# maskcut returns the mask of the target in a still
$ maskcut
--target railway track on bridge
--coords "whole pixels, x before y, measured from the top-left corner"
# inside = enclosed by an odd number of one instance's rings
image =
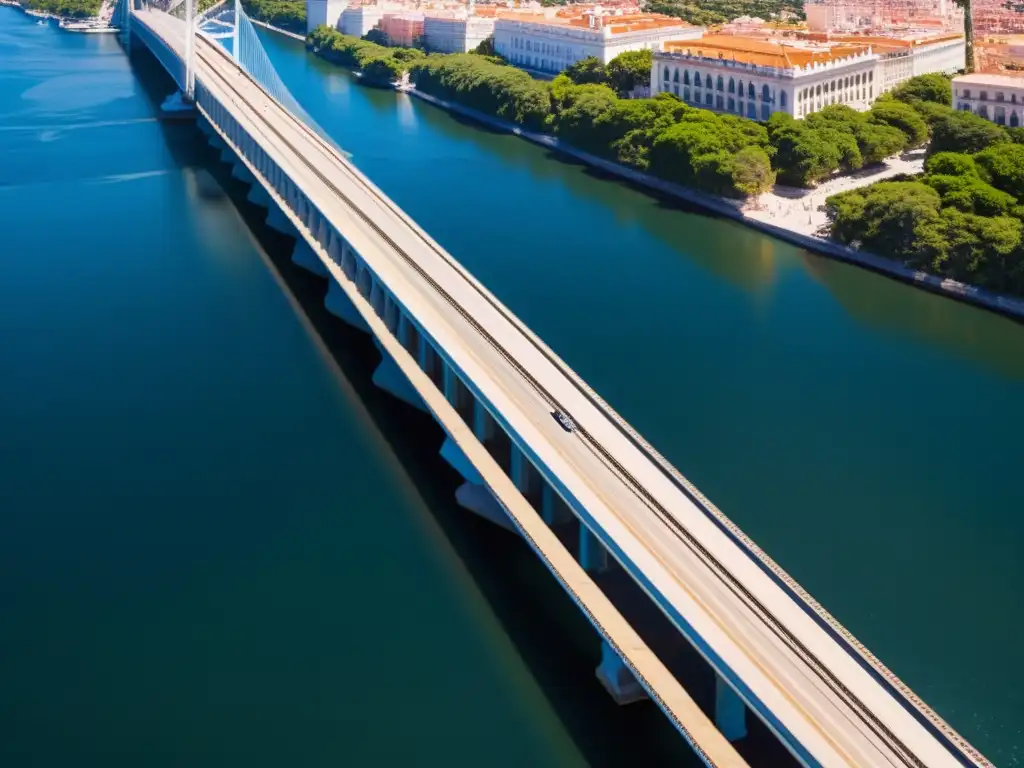
[[[728,591],[754,615],[831,691],[899,761],[890,764],[919,767],[927,765],[884,723],[774,614],[661,503],[579,421],[575,419],[580,440],[661,523],[666,532],[687,548]],[[277,143],[288,148],[300,162],[368,227],[455,312],[552,408],[572,415],[572,409],[566,406],[524,366],[392,237],[369,216],[269,119],[251,106],[239,86],[219,71],[228,57],[216,43],[205,41],[196,52],[222,86],[235,96],[240,107],[246,108],[260,120],[259,128]],[[346,162],[336,151],[286,110],[281,112],[293,123],[293,128],[307,136],[333,164],[345,170],[349,180],[412,227],[426,247],[461,273],[484,301],[521,331],[539,352],[557,365],[580,392],[624,431],[635,444],[638,436],[594,393],[489,293],[374,186]],[[832,741],[810,712],[803,710],[807,719],[827,740]],[[245,73],[232,65],[232,70],[258,89],[258,84]],[[666,462],[658,454],[650,458],[664,471]],[[932,725],[943,722],[930,712]],[[780,690],[786,690],[784,681],[774,680]],[[955,747],[967,744],[961,738]],[[952,728],[942,735],[949,739]],[[669,478],[678,485],[678,477]]]

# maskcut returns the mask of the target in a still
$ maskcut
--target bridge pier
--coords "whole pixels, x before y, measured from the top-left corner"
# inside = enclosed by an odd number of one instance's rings
[[[351,326],[367,333],[371,332],[370,327],[340,286],[332,276],[328,281],[328,291],[324,301],[326,309],[332,314]]]
[[[247,201],[256,205],[269,209],[273,204],[272,200],[266,190],[261,184],[255,183],[251,187],[247,195]]]
[[[626,705],[647,699],[648,695],[618,654],[609,644],[606,640],[602,639],[602,656],[601,661],[595,671],[597,678],[619,706]]]
[[[428,411],[421,397],[395,362],[393,358],[385,351],[376,336],[374,340],[382,355],[382,361],[375,370],[372,379],[374,384],[401,400],[421,410]]]
[[[463,451],[450,437],[446,436],[441,452],[442,457],[454,468],[458,471],[465,481],[456,491],[456,499],[460,506],[489,521],[507,530],[518,533],[502,506],[486,486],[482,478]]]
[[[718,729],[729,741],[735,741],[743,738],[747,735],[746,716],[746,705],[733,689],[720,675],[716,673],[715,723]]]
[[[276,204],[268,208],[268,215],[266,221],[268,227],[288,236],[297,238],[298,233],[291,221]]]
[[[330,273],[319,257],[306,242],[303,238],[297,238],[291,259],[293,263],[320,277],[329,277]]]

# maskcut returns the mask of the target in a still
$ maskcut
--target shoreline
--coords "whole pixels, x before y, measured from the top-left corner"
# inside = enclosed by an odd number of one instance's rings
[[[577,160],[590,167],[655,192],[683,201],[814,253],[869,270],[936,294],[976,306],[1024,322],[1024,300],[989,292],[984,289],[910,268],[898,262],[828,240],[805,234],[747,215],[740,206],[719,198],[678,185],[569,146],[554,136],[528,131],[517,125],[420,91],[413,87],[395,89],[502,132],[512,134],[552,151]]]
[[[1018,322],[1024,322],[1024,299],[991,292],[986,289],[910,268],[899,262],[769,222],[759,217],[760,212],[755,208],[749,214],[743,210],[744,203],[731,201],[694,190],[577,149],[548,134],[529,131],[516,124],[480,112],[476,110],[420,91],[414,87],[395,83],[394,89],[498,131],[511,134],[556,153],[576,160],[587,166],[653,192],[685,202],[710,213],[728,218],[738,223],[813,253],[868,270],[926,291],[1002,315]],[[319,53],[307,45],[307,50],[315,55]],[[879,171],[880,178],[890,174],[885,171]],[[266,24],[267,29],[284,32]],[[285,33],[298,39],[305,39],[291,33]]]
[[[118,27],[111,24],[109,19],[105,20],[100,16],[85,17],[81,18],[59,15],[26,7],[17,0],[0,0],[0,7],[10,7],[21,11],[29,17],[48,22],[54,20],[58,22],[58,28],[64,31],[69,32],[88,34],[103,33],[112,33],[118,31]]]
[[[278,27],[274,26],[264,21],[249,17],[249,21],[253,24],[274,32],[281,34],[300,41],[305,42],[306,36]]]

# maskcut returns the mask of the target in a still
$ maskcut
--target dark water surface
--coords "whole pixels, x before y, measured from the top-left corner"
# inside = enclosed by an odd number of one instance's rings
[[[264,33],[270,56],[293,93],[375,182],[509,305],[642,433],[918,693],[1000,766],[1020,764],[1024,742],[1024,664],[1021,660],[1024,514],[1024,485],[1019,481],[1024,430],[1024,326],[802,251],[729,222],[680,211],[620,184],[608,182],[520,140],[482,130],[407,96],[357,86],[344,71],[306,54],[299,42]]]
[[[335,324],[324,332],[348,355],[338,367],[276,276],[283,238],[257,240],[226,172],[192,126],[157,123],[155,106],[172,88],[152,60],[138,55],[133,69],[112,36],[63,34],[8,8],[0,8],[0,590],[0,765],[71,767],[414,765],[489,766],[619,764],[638,737],[645,762],[674,762],[682,745],[653,706],[623,715],[593,680],[599,642],[518,540],[452,508],[452,478],[436,455],[440,442],[430,423],[368,386],[374,363],[368,340]],[[315,299],[325,288],[293,269],[285,277]]]

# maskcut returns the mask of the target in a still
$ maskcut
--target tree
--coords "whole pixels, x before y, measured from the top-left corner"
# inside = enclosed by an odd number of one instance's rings
[[[928,139],[928,126],[918,112],[908,104],[893,100],[887,100],[874,103],[869,113],[869,118],[871,122],[886,124],[903,131],[907,138],[907,145],[913,148],[922,144]]]
[[[924,169],[927,174],[971,177],[980,178],[973,158],[969,155],[953,152],[939,152],[932,155],[925,161]]]
[[[906,135],[900,130],[889,125],[880,123],[871,123],[866,121],[854,128],[854,134],[861,152],[864,166],[880,163],[885,159],[901,152],[905,149],[907,142]]]
[[[640,50],[623,52],[610,61],[605,71],[612,88],[620,94],[628,94],[638,87],[649,87],[653,58],[653,53],[649,48]]]
[[[924,102],[940,104],[947,106],[952,105],[952,94],[951,79],[942,73],[930,73],[913,77],[902,83],[889,93],[896,100],[913,105],[916,102]]]
[[[362,40],[384,46],[389,46],[389,40],[387,34],[382,30],[375,26],[362,36]]]
[[[872,253],[901,260],[919,258],[926,242],[942,243],[937,235],[942,223],[940,194],[922,182],[907,182],[880,182],[866,188],[841,193],[828,198],[825,203],[833,237],[841,242],[852,244],[857,242]]]
[[[981,151],[993,144],[1009,143],[1009,136],[1003,128],[967,111],[951,111],[947,116],[937,122],[932,129],[932,140],[928,150],[930,154],[947,151],[973,154]]]
[[[994,187],[1010,194],[1019,199],[1024,200],[1024,145],[1016,144],[1004,144],[981,151],[974,157],[974,161],[987,177]]]
[[[1024,144],[1024,128],[1020,127],[1008,128],[1007,132],[1012,142],[1016,144]]]
[[[976,176],[962,176],[935,174],[924,178],[927,184],[940,193],[943,205],[947,208],[954,208],[961,211],[986,216],[1009,215],[1016,206],[1016,199],[1011,195],[997,189],[986,183]]]
[[[776,174],[771,167],[771,161],[767,154],[759,147],[750,146],[743,149],[734,155],[730,155],[729,171],[735,196],[755,196],[767,191],[773,186]]]
[[[974,53],[973,32],[972,5],[971,0],[953,0],[955,4],[964,10],[965,55],[965,72],[969,74],[974,71]]]
[[[600,60],[593,56],[587,56],[567,68],[564,73],[577,85],[590,84],[607,84],[609,80],[605,66]]]
[[[494,46],[494,36],[484,39],[471,53],[482,56],[494,57],[499,56]]]

